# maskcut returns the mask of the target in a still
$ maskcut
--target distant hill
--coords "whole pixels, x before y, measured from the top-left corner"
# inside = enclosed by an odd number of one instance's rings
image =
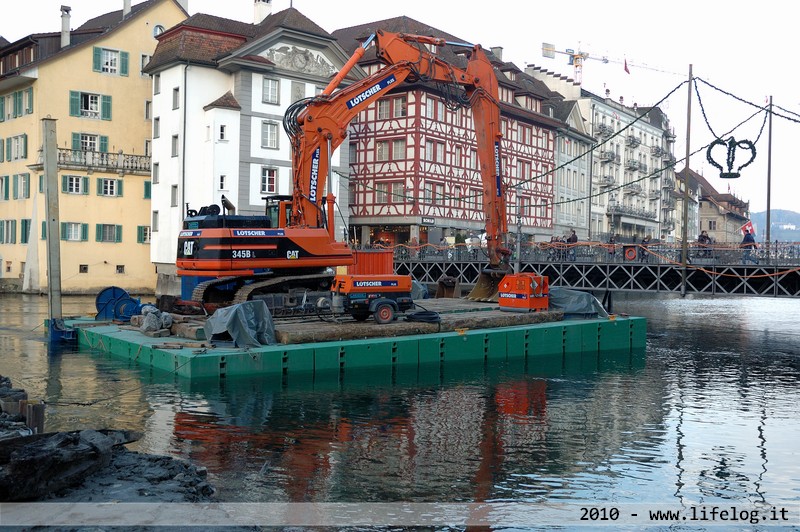
[[[777,240],[783,242],[800,242],[800,213],[787,210],[773,210],[771,211],[770,222],[771,223],[770,236],[771,240]],[[766,211],[751,214],[751,220],[756,229],[757,240],[762,241],[766,238]]]

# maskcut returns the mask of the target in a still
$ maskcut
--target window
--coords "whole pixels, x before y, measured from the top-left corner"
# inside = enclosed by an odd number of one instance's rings
[[[376,144],[376,161],[388,161],[390,158],[390,146],[389,141],[377,141]]]
[[[150,180],[146,180],[142,183],[144,184],[143,197],[145,199],[151,199],[152,184]]]
[[[70,91],[70,116],[74,116],[94,119],[111,120],[112,116],[112,99],[110,95],[104,95],[74,91]]]
[[[172,185],[171,188],[171,206],[173,207],[177,207],[178,205],[178,186],[176,185]]]
[[[159,24],[159,25],[154,26],[153,31],[153,35],[154,37],[158,37],[160,35],[165,31],[165,27],[164,26]]]
[[[88,182],[89,178],[85,176],[62,175],[62,192],[70,194],[88,194],[89,183]]]
[[[157,74],[153,76],[153,94],[160,94],[160,74]]]
[[[221,190],[225,190],[226,184],[226,175],[223,174],[219,176],[219,189]]]
[[[262,98],[262,103],[275,104],[279,104],[279,84],[278,80],[264,77],[263,79]]]
[[[155,210],[152,213],[151,231],[153,232],[157,232],[159,227],[159,211]]]
[[[88,265],[84,264],[80,264],[82,265],[79,265],[79,273],[88,273],[89,269],[88,270]]]
[[[146,120],[151,120],[152,118],[152,101],[146,99],[145,103],[144,112],[144,116]]]
[[[6,261],[6,273],[10,273],[12,270],[12,262],[10,261]]]
[[[431,140],[426,140],[425,147],[425,160],[430,161],[434,161],[435,153],[434,146],[434,142]]]
[[[405,96],[402,97],[398,97],[393,100],[393,117],[407,117],[407,100]]]
[[[172,157],[176,157],[180,154],[179,153],[178,147],[179,149],[178,135],[174,135],[172,136],[171,145],[171,155]]]
[[[122,180],[106,178],[97,178],[97,195],[100,196],[113,197],[122,196],[123,189],[122,184],[123,184]]]
[[[152,58],[153,57],[147,54],[141,54],[140,63],[140,74],[143,76],[147,75],[144,71],[145,68]]]
[[[389,200],[393,203],[403,203],[405,200],[405,188],[403,182],[397,182],[393,183],[392,182],[391,193]]]
[[[0,139],[3,143],[3,149],[5,152],[5,158],[7,161],[18,160],[27,158],[27,134],[9,137],[4,140]],[[4,159],[0,156],[0,163]]]
[[[124,274],[125,272],[125,266],[123,265],[116,265],[116,273],[119,274]]]
[[[2,220],[0,223],[0,243],[12,244],[16,243],[16,220]]]
[[[174,87],[176,88],[173,88],[172,97],[172,109],[178,109],[180,106],[180,90],[178,87]]]
[[[709,220],[708,223],[708,230],[715,231],[716,231],[717,227],[717,221],[715,220]]]
[[[226,125],[220,125],[219,130],[219,140],[223,141],[226,140]]]
[[[390,102],[388,99],[378,100],[377,109],[377,119],[388,119],[390,110]]]
[[[159,163],[153,163],[152,166],[152,183],[154,184],[158,184],[159,182],[160,172],[160,168]]]
[[[151,230],[150,226],[137,226],[137,243],[147,244],[151,242]]]
[[[396,139],[392,141],[392,151],[391,158],[394,160],[398,160],[405,159],[406,143],[405,139]]]
[[[444,143],[439,142],[435,142],[431,140],[426,140],[426,151],[425,155],[427,160],[433,162],[444,162]]]
[[[388,201],[388,183],[376,183],[376,203],[381,204],[386,204]]]
[[[144,154],[147,158],[152,156],[152,141],[149,139],[145,139],[144,144]]]
[[[262,194],[267,193],[277,193],[277,176],[278,174],[277,169],[273,168],[262,167],[261,172],[261,182],[260,191]]]
[[[79,144],[78,148],[82,151],[99,151],[99,137],[96,135],[81,133],[79,136]]]
[[[122,242],[122,225],[106,224],[96,224],[96,242]]]
[[[9,188],[10,176],[0,176],[0,200],[9,200]]]
[[[88,224],[69,222],[61,222],[61,240],[72,241],[88,241]]]
[[[278,123],[267,121],[262,121],[262,130],[261,147],[263,148],[278,149]]]
[[[295,81],[291,81],[291,103],[301,100],[305,97],[305,83]]]
[[[159,138],[160,136],[160,117],[155,117],[153,120],[153,138]]]
[[[129,56],[128,52],[103,48],[93,47],[93,71],[124,76],[128,76],[128,66]]]

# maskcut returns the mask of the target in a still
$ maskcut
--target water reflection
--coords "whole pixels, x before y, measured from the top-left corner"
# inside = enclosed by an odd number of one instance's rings
[[[796,303],[790,300],[743,299],[616,298],[615,311],[649,317],[647,357],[586,357],[564,367],[556,360],[510,361],[502,365],[452,365],[386,374],[294,376],[289,384],[262,378],[191,382],[87,351],[48,356],[40,335],[46,299],[0,295],[0,372],[48,403],[47,430],[107,427],[135,429],[145,433],[135,449],[187,458],[208,468],[224,499],[244,501],[600,501],[703,504],[725,501],[786,503],[797,500],[798,473],[794,451],[800,432],[796,411],[800,373],[800,335],[794,323]],[[78,302],[65,298],[75,315],[93,311],[93,298]]]

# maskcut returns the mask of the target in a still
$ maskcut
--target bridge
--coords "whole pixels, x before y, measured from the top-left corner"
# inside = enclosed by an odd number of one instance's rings
[[[524,250],[519,258],[512,257],[511,263],[516,271],[532,272],[549,277],[549,285],[597,292],[645,292],[733,296],[800,297],[800,246],[783,244],[770,250],[759,249],[745,265],[742,259],[749,259],[744,251],[735,246],[718,245],[702,248],[693,245],[689,250],[685,275],[680,245],[660,244],[645,246],[638,244],[622,244],[581,243],[572,245],[539,244]],[[487,262],[484,250],[464,247],[439,248],[431,245],[415,249],[399,246],[394,248],[394,265],[396,273],[410,275],[421,283],[434,286],[444,277],[455,278],[462,289],[471,289]]]

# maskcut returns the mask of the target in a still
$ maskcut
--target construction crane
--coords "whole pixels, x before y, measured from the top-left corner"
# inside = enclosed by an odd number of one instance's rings
[[[574,79],[577,84],[582,84],[582,74],[583,62],[588,59],[598,60],[604,63],[611,63],[609,62],[621,63],[620,61],[610,60],[606,56],[600,57],[591,57],[589,53],[580,51],[580,45],[577,52],[573,49],[567,49],[564,51],[556,50],[554,45],[550,43],[542,43],[542,56],[546,58],[554,59],[557,53],[568,56],[568,64],[574,66]]]

